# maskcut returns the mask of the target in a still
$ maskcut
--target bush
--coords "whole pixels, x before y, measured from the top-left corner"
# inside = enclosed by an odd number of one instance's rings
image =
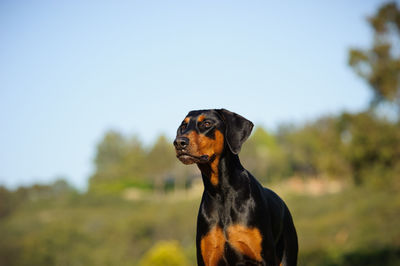
[[[140,266],[186,266],[187,262],[185,256],[181,247],[177,241],[160,241],[153,246],[144,256],[140,263]]]

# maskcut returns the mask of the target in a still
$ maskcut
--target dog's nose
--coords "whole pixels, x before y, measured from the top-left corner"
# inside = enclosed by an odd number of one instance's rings
[[[189,143],[189,139],[185,137],[177,137],[174,142],[174,146],[178,149],[183,149],[187,147]]]

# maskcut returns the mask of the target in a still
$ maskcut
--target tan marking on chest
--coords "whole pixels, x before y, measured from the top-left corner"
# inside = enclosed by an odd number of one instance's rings
[[[236,250],[250,258],[254,259],[258,261],[262,261],[261,253],[262,249],[261,241],[262,243],[262,237],[260,231],[256,228],[250,228],[240,225],[233,225],[228,228],[227,233],[229,242]]]
[[[210,230],[202,239],[200,244],[201,246],[201,252],[203,259],[204,262],[206,266],[216,266],[222,257],[223,256],[225,243],[226,242],[222,229],[216,226]]]
[[[262,261],[261,251],[262,253],[262,237],[260,231],[256,228],[251,228],[238,224],[228,227],[227,232],[228,241],[225,237],[223,231],[220,227],[216,226],[211,229],[201,240],[200,247],[203,260],[206,266],[217,266],[219,262],[224,255],[224,246],[227,241],[235,250],[248,257],[257,261]]]

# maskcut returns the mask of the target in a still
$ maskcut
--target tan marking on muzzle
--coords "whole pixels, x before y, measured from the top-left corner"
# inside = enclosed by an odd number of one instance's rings
[[[191,131],[187,136],[189,140],[189,146],[188,150],[192,155],[199,156],[206,155],[210,158],[213,156],[215,156],[214,160],[211,163],[211,167],[212,171],[210,179],[211,183],[215,186],[219,184],[218,171],[218,167],[220,156],[223,150],[224,144],[224,136],[219,130],[215,130],[215,139],[212,139],[202,134],[198,134],[196,131]]]

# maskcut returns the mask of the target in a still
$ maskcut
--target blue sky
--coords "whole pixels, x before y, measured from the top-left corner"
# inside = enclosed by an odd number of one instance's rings
[[[135,134],[148,145],[162,132],[172,139],[178,125],[189,110],[224,107],[240,114],[272,131],[282,122],[302,122],[327,114],[336,114],[344,110],[352,112],[364,110],[371,96],[368,88],[347,65],[347,52],[350,47],[367,47],[373,38],[365,17],[374,13],[382,1],[363,0],[349,1],[101,1],[12,1],[2,0],[0,6],[0,183],[14,189],[17,185],[51,181],[58,176],[65,176],[74,185],[84,189],[88,177],[92,172],[96,145],[107,130],[114,129],[128,135]]]

